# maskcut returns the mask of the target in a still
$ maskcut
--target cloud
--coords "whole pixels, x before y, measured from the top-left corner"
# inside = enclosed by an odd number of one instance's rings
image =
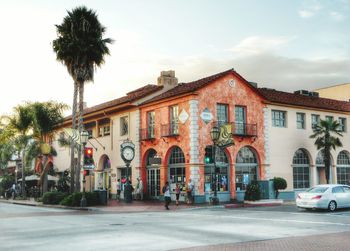
[[[345,18],[345,16],[340,13],[335,11],[330,11],[332,12],[329,12],[330,17],[336,21],[343,21]]]
[[[281,46],[288,43],[293,38],[283,37],[266,37],[256,36],[252,36],[244,39],[238,44],[229,50],[235,53],[239,56],[246,55],[255,55],[263,53],[267,51],[270,51],[278,49]]]
[[[314,16],[315,14],[316,13],[308,10],[299,10],[298,13],[301,18],[309,18]]]
[[[317,0],[309,1],[311,0],[303,2],[303,8],[298,11],[299,16],[302,18],[310,18],[314,16],[319,13],[322,8],[323,10],[323,7],[319,1]]]
[[[277,55],[270,53],[265,53],[261,54],[237,58],[216,59],[201,57],[196,58],[193,56],[190,64],[185,58],[177,62],[176,75],[180,82],[188,82],[214,74],[228,69],[233,68],[242,76],[249,81],[257,82],[260,87],[274,88],[278,90],[287,91],[291,92],[296,90],[303,89],[311,90],[336,84],[350,82],[348,72],[350,72],[350,59],[329,60],[329,59],[308,60],[299,58],[291,58]]]

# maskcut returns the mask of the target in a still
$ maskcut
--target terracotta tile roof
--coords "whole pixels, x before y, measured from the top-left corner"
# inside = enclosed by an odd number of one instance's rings
[[[257,88],[257,90],[266,100],[271,102],[276,103],[306,107],[322,109],[335,111],[350,112],[350,102],[342,101],[335,100],[331,99],[309,96],[274,90],[276,89],[261,88]]]
[[[203,78],[192,82],[186,83],[180,83],[175,87],[153,98],[142,103],[142,104],[146,104],[164,99],[169,98],[180,95],[192,92],[199,89],[199,88],[203,87],[220,78],[233,71],[236,75],[237,73],[233,70],[235,69],[230,69],[223,72]]]
[[[146,85],[142,87],[127,93],[127,95],[104,103],[102,103],[98,105],[84,109],[83,115],[84,113],[84,115],[92,113],[101,110],[116,106],[123,104],[132,102],[145,97],[150,94],[162,89],[163,87],[164,86],[150,85]],[[67,120],[71,119],[71,115],[67,117],[64,119]]]

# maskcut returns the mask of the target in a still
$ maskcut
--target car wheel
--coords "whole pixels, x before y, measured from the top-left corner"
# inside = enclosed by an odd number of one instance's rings
[[[330,203],[329,201],[328,209],[329,211],[334,212],[337,208],[337,203],[335,201],[331,201]]]

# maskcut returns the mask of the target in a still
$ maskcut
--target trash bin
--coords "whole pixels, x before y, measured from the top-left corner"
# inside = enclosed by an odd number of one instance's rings
[[[107,205],[107,190],[96,190],[93,192],[97,193],[99,201],[99,204],[103,205]]]

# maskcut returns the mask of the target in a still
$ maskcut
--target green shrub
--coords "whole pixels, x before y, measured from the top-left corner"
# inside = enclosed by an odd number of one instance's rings
[[[58,204],[63,200],[66,195],[65,193],[59,192],[45,192],[42,198],[43,204],[50,204],[54,205]]]
[[[13,176],[6,174],[1,177],[0,188],[0,196],[5,196],[5,191],[10,188],[11,188],[12,184],[15,183],[15,178]]]
[[[81,192],[77,192],[67,196],[62,200],[60,204],[66,206],[79,207],[81,202],[82,194]],[[93,206],[101,204],[99,202],[98,194],[93,192],[86,192],[85,195],[87,202],[87,206]]]
[[[244,200],[252,201],[259,200],[260,198],[260,189],[258,183],[256,181],[252,181],[249,185],[248,184],[246,190]]]
[[[280,177],[274,177],[273,180],[274,187],[275,193],[275,197],[277,200],[279,193],[278,189],[279,190],[283,190],[287,188],[287,183],[285,179]]]

